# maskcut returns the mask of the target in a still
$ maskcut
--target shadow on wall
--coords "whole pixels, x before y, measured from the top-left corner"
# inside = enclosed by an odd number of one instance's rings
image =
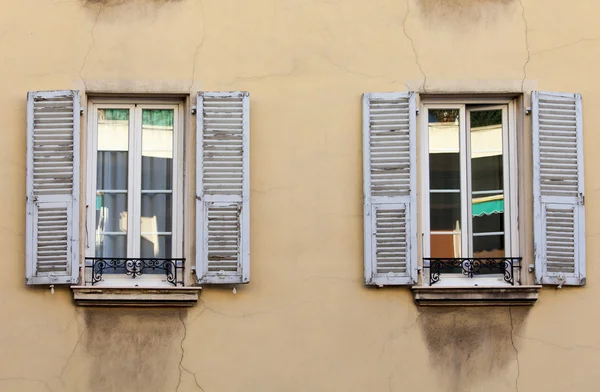
[[[165,384],[170,380],[176,380],[167,376],[179,374],[177,366],[181,356],[180,342],[185,333],[183,323],[187,317],[187,310],[183,309],[90,308],[85,310],[86,337],[85,346],[92,365],[89,375],[89,391],[121,391],[162,392],[173,387]]]
[[[517,352],[513,342],[513,335],[518,335],[524,324],[530,307],[450,307],[446,308],[428,307],[419,307],[419,324],[427,345],[429,352],[430,365],[442,373],[447,382],[447,391],[466,391],[480,380],[488,379],[490,375],[500,375],[510,378],[513,374],[506,374],[507,365],[513,364],[517,370]],[[515,370],[514,377],[518,376]]]

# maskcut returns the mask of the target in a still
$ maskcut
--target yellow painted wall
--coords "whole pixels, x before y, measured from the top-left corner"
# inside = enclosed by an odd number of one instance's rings
[[[555,0],[324,0],[2,0],[0,7],[0,181],[0,234],[0,391],[362,391],[597,391],[600,387],[600,335],[598,331],[600,296],[600,270],[595,266],[600,250],[600,175],[597,169],[600,119],[594,108],[600,104],[600,26],[597,21],[600,5],[594,0],[561,1]],[[74,89],[91,92],[195,92],[201,90],[248,90],[251,94],[251,283],[232,293],[230,289],[204,289],[199,305],[188,310],[168,309],[76,308],[69,289],[26,288],[24,284],[25,190],[25,102],[27,90]],[[543,289],[533,308],[416,308],[408,288],[373,289],[363,286],[361,93],[384,91],[455,92],[519,91],[523,90],[581,92],[584,104],[588,272],[586,288]],[[531,257],[532,232],[524,231],[524,256]]]

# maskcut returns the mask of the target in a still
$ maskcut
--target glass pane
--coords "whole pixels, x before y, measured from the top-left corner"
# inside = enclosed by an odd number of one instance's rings
[[[141,258],[172,258],[172,244],[171,235],[166,235],[150,233],[143,233],[141,237]]]
[[[497,235],[481,235],[473,237],[473,257],[488,258],[505,257],[504,244],[505,237],[504,234],[499,234]]]
[[[143,193],[141,200],[141,232],[171,232],[172,211],[171,194],[159,193]]]
[[[127,229],[128,196],[127,192],[128,184],[128,149],[129,127],[129,109],[98,109],[97,167],[96,200],[95,206],[96,212],[96,226],[95,230],[96,246],[96,257],[127,257]],[[113,234],[111,233],[126,233],[124,234]]]
[[[172,165],[173,155],[174,110],[142,110],[142,190],[171,190],[173,183],[172,179],[173,171]]]
[[[429,111],[429,122],[428,126],[429,140],[430,216],[431,245],[430,254],[432,258],[450,258],[461,257],[461,239],[462,231],[461,227],[460,150],[460,136],[459,109],[436,109]]]
[[[96,219],[97,231],[100,233],[109,232],[118,232],[127,233],[127,194],[112,194],[98,194],[96,197]]]
[[[436,233],[432,232],[430,239],[431,253],[431,258],[461,258],[461,236],[460,232],[450,233]]]
[[[437,231],[452,231],[456,230],[460,231],[461,207],[460,193],[432,193],[430,196],[430,228],[432,235]]]
[[[171,241],[172,219],[173,159],[174,111],[170,109],[166,110],[151,110],[143,109],[142,114],[142,186],[141,193],[141,258],[172,258]]]
[[[505,211],[503,175],[503,136],[502,109],[496,110],[474,111],[469,112],[470,119],[471,173],[472,197],[473,257],[488,258],[505,257],[505,241],[504,230],[504,215]],[[501,273],[503,268],[489,269],[481,269],[481,273]]]
[[[97,232],[96,239],[96,257],[117,258],[123,258],[127,257],[127,239],[126,235],[116,235],[98,234]],[[113,272],[112,270],[106,272]]]

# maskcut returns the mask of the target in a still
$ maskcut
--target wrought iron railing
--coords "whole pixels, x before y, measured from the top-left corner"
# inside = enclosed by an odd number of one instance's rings
[[[177,286],[183,286],[184,270],[185,259],[181,258],[171,258],[167,259],[159,258],[105,258],[91,257],[85,259],[85,269],[86,285],[93,285],[104,280],[104,275],[115,275],[120,274],[129,276],[133,279],[144,274],[165,274],[167,282]]]
[[[429,269],[429,278],[430,286],[440,281],[440,274],[458,272],[472,279],[475,275],[489,274],[502,274],[504,280],[512,285],[515,285],[515,270],[521,268],[521,257],[504,257],[502,258],[423,258],[423,265],[424,269]]]

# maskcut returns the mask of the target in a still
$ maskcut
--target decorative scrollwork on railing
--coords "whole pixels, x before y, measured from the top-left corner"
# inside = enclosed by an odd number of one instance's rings
[[[504,280],[512,285],[515,283],[515,270],[521,267],[521,262],[522,258],[506,257],[502,258],[423,258],[423,267],[429,270],[429,276],[430,286],[440,281],[440,275],[443,273],[453,272],[458,269],[464,275],[472,279],[475,275],[488,274],[502,274]]]
[[[177,259],[173,258],[168,259],[158,258],[104,258],[93,257],[85,259],[86,277],[86,285],[93,285],[104,280],[104,274],[124,274],[134,279],[146,273],[161,272],[166,276],[166,281],[176,286],[183,286],[183,271],[185,260],[181,258]]]

